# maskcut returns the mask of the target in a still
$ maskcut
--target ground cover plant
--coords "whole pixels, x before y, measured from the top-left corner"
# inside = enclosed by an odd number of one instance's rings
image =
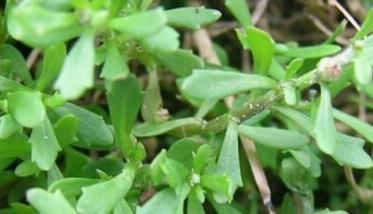
[[[0,25],[0,214],[59,213],[63,214],[86,213],[137,213],[188,214],[209,213],[229,214],[237,213],[373,213],[373,163],[372,158],[373,128],[371,124],[373,103],[372,59],[373,53],[373,1],[292,1],[268,0],[256,1],[234,0],[217,1],[87,0],[7,0],[2,4]]]

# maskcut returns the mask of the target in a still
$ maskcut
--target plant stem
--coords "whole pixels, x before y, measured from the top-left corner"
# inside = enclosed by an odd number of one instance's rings
[[[281,99],[283,95],[282,84],[280,84],[277,88],[269,91],[263,95],[251,101],[246,103],[242,106],[231,109],[229,112],[208,121],[203,120],[199,123],[187,124],[170,131],[169,133],[178,136],[188,136],[196,134],[217,133],[226,129],[230,120],[233,119],[240,123],[241,123],[264,110],[268,108]],[[332,57],[327,57],[320,59],[324,62],[321,67],[319,62],[318,67],[308,72],[297,78],[290,80],[289,83],[301,90],[309,87],[325,79],[329,81],[336,79],[335,74],[340,75],[342,68],[352,61],[355,53],[352,48],[349,47],[340,53]]]

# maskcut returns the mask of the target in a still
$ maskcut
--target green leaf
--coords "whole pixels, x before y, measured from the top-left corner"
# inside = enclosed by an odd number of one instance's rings
[[[302,66],[304,62],[304,59],[300,58],[296,58],[294,59],[287,65],[286,70],[286,79],[288,80],[294,77],[297,72]]]
[[[317,58],[326,56],[334,54],[340,51],[341,47],[336,45],[326,44],[322,44],[320,45],[311,46],[303,47],[296,47],[290,48],[282,54],[286,55],[285,56],[301,58],[306,58],[304,59],[311,58]]]
[[[11,92],[7,94],[8,107],[10,113],[19,124],[23,126],[28,128],[32,128],[38,126],[46,117],[46,111],[42,101],[41,95],[39,93],[26,91],[19,91],[15,92]]]
[[[238,138],[238,126],[234,121],[230,121],[227,129],[223,143],[221,147],[219,157],[216,166],[217,173],[227,175],[231,177],[232,184],[231,188],[229,195],[229,201],[233,200],[233,195],[237,188],[243,185],[241,177],[240,165],[239,161]]]
[[[133,213],[130,207],[126,201],[125,200],[121,200],[115,207],[113,211],[113,214],[133,214]]]
[[[27,141],[28,140],[26,136],[22,134],[17,133],[6,139],[0,139],[0,154],[1,158],[6,158],[17,157],[23,159],[29,155],[31,151],[31,148]]]
[[[7,78],[0,75],[0,90],[1,92],[18,91],[20,90],[31,91],[30,88],[26,87],[22,85],[17,82]]]
[[[305,168],[306,168],[309,173],[314,177],[319,177],[321,174],[321,170],[320,165],[321,161],[320,160],[309,147],[304,147],[298,150],[290,150],[290,152],[297,161]]]
[[[57,157],[58,152],[61,150],[60,145],[59,145],[52,126],[48,118],[45,118],[39,125],[33,128],[29,141],[31,145],[32,149],[31,157],[32,161],[36,163],[40,169],[45,170],[49,170],[54,163]]]
[[[214,192],[214,198],[216,202],[220,203],[224,203],[232,199],[232,192],[233,186],[232,188],[233,183],[231,177],[227,175],[223,174],[220,175],[216,174],[204,174],[201,178],[201,185],[204,187],[209,189]]]
[[[184,7],[182,8],[178,8],[166,11],[167,17],[167,21],[171,26],[187,28],[194,30],[196,30],[200,28],[200,27],[211,23],[214,22],[220,18],[221,14],[219,11],[211,9],[206,9],[202,7]]]
[[[191,192],[188,197],[187,210],[187,214],[205,214],[204,208],[203,207],[201,203],[198,199],[195,193]]]
[[[133,36],[137,38],[143,38],[151,35],[155,33],[159,30],[166,25],[167,19],[166,13],[161,9],[157,9],[145,12],[137,13],[136,14],[118,18],[111,19],[109,26],[114,29],[119,31]]]
[[[16,213],[18,214],[22,213],[23,214],[37,214],[37,212],[29,205],[28,205],[21,203],[17,202],[13,202],[12,204],[11,202],[11,206]]]
[[[119,144],[122,145],[125,152],[129,152],[128,149],[130,149],[132,144],[129,140],[131,131],[133,126],[135,122],[140,108],[142,100],[142,95],[140,89],[139,84],[137,80],[132,74],[126,77],[128,78],[118,80],[112,83],[111,87],[108,92],[107,96],[112,123],[114,127],[117,139]]]
[[[31,205],[37,209],[38,213],[43,214],[48,214],[52,211],[56,214],[75,214],[77,213],[74,209],[64,197],[60,191],[58,191],[54,193],[50,193],[42,189],[38,188],[33,188],[27,192],[27,199],[31,204]]]
[[[167,184],[174,188],[175,188],[185,182],[189,171],[183,164],[173,159],[167,157],[167,153],[163,150],[153,161],[150,166],[151,170],[151,176],[154,184],[157,185]]]
[[[94,60],[95,56],[94,41],[94,34],[90,32],[85,32],[74,45],[66,58],[61,72],[55,84],[55,88],[59,90],[62,96],[67,99],[75,99],[81,96],[85,90],[91,88],[94,83]]]
[[[25,177],[38,173],[40,171],[37,165],[33,162],[29,160],[25,160],[27,161],[24,161],[15,168],[15,174],[20,177]]]
[[[187,97],[189,97],[201,100],[207,100],[218,99],[226,97],[237,93],[244,92],[254,89],[270,89],[276,87],[276,82],[269,78],[263,76],[252,74],[248,74],[218,70],[201,70],[197,69],[199,70],[194,70],[193,74],[186,78],[181,84],[180,89]]]
[[[214,151],[212,147],[208,144],[203,144],[203,145],[199,147],[199,148],[194,156],[193,165],[194,172],[199,173],[197,174],[202,174],[202,173],[204,169],[208,164],[210,162],[214,161],[214,156],[213,158]]]
[[[83,194],[79,199],[77,205],[77,210],[82,213],[107,213],[112,210],[115,206],[127,193],[131,187],[133,183],[134,175],[135,177],[134,169],[129,168],[123,170],[123,172],[118,175],[110,180],[106,181],[86,187],[83,187],[82,190]]]
[[[315,214],[348,214],[348,212],[341,210],[337,210],[333,211],[328,209],[330,208],[325,208],[327,209],[324,209],[314,213]]]
[[[178,198],[176,194],[173,189],[169,188],[167,188],[160,191],[155,195],[141,207],[137,207],[136,212],[138,214],[153,214],[154,212],[155,211],[159,213],[166,214],[175,214],[178,208]]]
[[[338,134],[337,137],[337,141],[334,153],[330,155],[338,162],[343,165],[352,166],[350,167],[361,169],[365,169],[373,167],[373,163],[372,159],[369,154],[366,153],[362,147],[363,147],[364,142],[362,139],[342,134]]]
[[[280,106],[273,106],[271,109],[285,116],[290,119],[302,128],[303,128],[303,130],[309,132],[307,133],[311,133],[313,128],[313,125],[311,121],[311,118],[301,112],[298,111],[292,108]]]
[[[63,116],[54,124],[54,128],[55,134],[62,148],[63,148],[72,143],[76,140],[75,137],[77,134],[79,130],[79,119],[73,115],[72,114],[68,114]]]
[[[172,144],[167,153],[167,156],[181,163],[190,170],[193,166],[193,157],[196,157],[192,154],[195,153],[200,145],[200,144],[191,138],[183,138]]]
[[[82,193],[82,188],[84,187],[93,185],[99,182],[99,180],[97,179],[83,178],[64,178],[54,182],[49,186],[48,191],[51,192],[61,191],[66,198],[70,198],[78,196]]]
[[[362,57],[358,57],[353,60],[354,66],[354,75],[358,83],[363,84],[361,85],[366,85],[370,83],[372,83],[372,75],[373,69],[372,71],[372,66],[369,61],[365,59]]]
[[[342,122],[346,124],[356,131],[369,141],[371,143],[373,143],[373,126],[367,123],[362,121],[357,118],[343,112],[336,109],[334,109],[333,112],[334,117]]]
[[[100,77],[102,77],[107,80],[113,81],[118,79],[125,78],[129,73],[129,69],[124,58],[119,51],[118,48],[114,42],[110,41],[109,41],[107,45],[107,52],[105,61]]]
[[[179,49],[171,53],[167,53],[155,54],[154,57],[163,65],[173,73],[178,76],[184,77],[192,73],[192,70],[201,68],[205,65],[204,64],[203,60],[199,57],[193,54],[190,50]]]
[[[177,31],[170,27],[166,26],[165,26],[152,35],[146,37],[143,41],[145,47],[149,50],[154,53],[159,54],[158,52],[172,52],[177,50],[180,44],[179,39],[179,35]]]
[[[256,142],[273,148],[282,149],[292,149],[301,147],[309,143],[310,139],[306,136],[296,131],[281,129],[275,128],[257,127],[253,127],[241,125],[238,127],[239,133],[240,133],[248,137]]]
[[[79,138],[80,145],[85,145],[86,147],[97,146],[103,146],[103,147],[112,145],[114,140],[113,135],[109,127],[105,123],[102,117],[81,107],[77,106],[73,104],[68,103],[64,106],[56,109],[57,114],[60,116],[72,114],[79,119],[79,129],[77,135],[78,140]]]
[[[33,81],[28,68],[27,67],[26,62],[24,58],[19,50],[12,46],[7,44],[4,44],[0,46],[0,57],[2,60],[6,59],[10,60],[10,64],[11,64],[10,68],[8,72],[11,74],[16,74],[27,84],[31,84]]]
[[[271,66],[272,60],[275,52],[274,42],[269,34],[264,31],[254,27],[250,27],[246,29],[246,39],[249,49],[252,51],[254,64],[254,72],[260,74],[266,74]]]
[[[293,106],[297,104],[298,100],[296,88],[291,84],[287,83],[283,83],[282,85],[282,89],[284,94],[284,99],[287,105],[288,104],[289,106]]]
[[[364,37],[373,32],[373,9],[372,7],[369,11],[369,12],[364,21],[363,25],[362,25],[360,30],[357,32],[353,38],[353,40],[356,40],[364,38]]]
[[[235,17],[244,27],[248,27],[252,25],[251,17],[248,5],[247,5],[245,0],[226,0],[225,3],[225,5]]]
[[[329,90],[323,85],[321,85],[321,98],[319,106],[317,112],[315,123],[313,130],[313,134],[317,144],[321,151],[328,154],[333,154],[336,144],[336,132],[335,123],[333,117],[333,109],[331,103],[331,99]]]
[[[59,11],[46,10],[33,2],[25,1],[11,9],[8,18],[8,30],[10,35],[16,39],[34,47],[47,47],[54,44],[68,40],[77,36],[80,34],[81,30],[79,17],[72,13],[59,12]]]
[[[50,85],[56,78],[58,74],[61,70],[66,56],[66,48],[64,44],[65,43],[58,43],[58,44],[48,47],[44,52],[42,65],[40,77],[39,76],[38,81],[36,87],[37,90],[42,91],[46,90]]]
[[[157,112],[159,111],[163,104],[159,86],[158,77],[157,71],[149,69],[148,74],[148,82],[144,97],[141,113],[142,116],[145,121],[156,121],[157,119]]]
[[[314,183],[313,177],[307,172],[305,168],[300,165],[295,159],[289,157],[282,160],[281,164],[280,175],[285,185],[292,191],[304,194],[310,193],[313,187],[312,186],[313,181]]]
[[[22,128],[14,119],[10,114],[6,114],[0,117],[0,139],[5,139],[9,137],[18,131],[21,131],[22,129]]]
[[[201,122],[201,120],[194,118],[184,118],[182,119],[177,119],[159,123],[151,122],[144,123],[139,125],[135,126],[132,132],[135,136],[140,137],[148,137],[153,136],[160,135],[182,126],[193,124],[199,125]]]

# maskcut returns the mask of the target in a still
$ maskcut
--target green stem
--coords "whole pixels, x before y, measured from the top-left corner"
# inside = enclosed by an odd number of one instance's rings
[[[179,136],[187,136],[196,134],[215,133],[222,131],[226,129],[230,120],[233,119],[240,123],[263,111],[263,110],[267,109],[282,98],[283,94],[282,83],[277,88],[272,90],[250,102],[246,103],[242,106],[234,108],[229,112],[208,121],[203,120],[199,123],[188,124],[177,128],[168,133]],[[322,76],[329,73],[328,68],[340,67],[340,68],[346,65],[352,61],[353,55],[351,48],[348,48],[339,54],[332,57],[322,58],[329,63],[323,67],[325,70],[320,69],[320,65],[319,67],[308,72],[297,78],[290,80],[289,83],[301,90],[309,87],[323,80]]]

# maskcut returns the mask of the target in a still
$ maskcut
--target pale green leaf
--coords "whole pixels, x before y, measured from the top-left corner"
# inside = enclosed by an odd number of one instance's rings
[[[331,103],[331,99],[329,90],[323,85],[321,85],[321,98],[319,106],[317,112],[317,114],[313,130],[313,134],[317,144],[321,151],[328,154],[333,154],[336,144],[336,133],[335,123],[333,117],[333,111]]]
[[[285,56],[301,58],[317,58],[326,56],[334,54],[340,51],[341,47],[336,45],[326,44],[323,44],[319,45],[303,47],[296,47],[290,48],[286,51],[284,53]]]
[[[32,161],[36,163],[40,169],[45,170],[49,170],[54,163],[57,157],[58,153],[61,149],[54,132],[53,127],[50,122],[48,118],[45,118],[39,125],[33,128],[29,141],[31,145],[32,149],[31,156]]]
[[[251,17],[250,13],[249,8],[245,0],[226,0],[225,3],[226,6],[239,22],[245,27],[251,26],[252,24]]]
[[[85,91],[93,86],[94,82],[94,60],[95,56],[94,41],[94,35],[90,32],[85,32],[74,45],[66,58],[61,72],[55,84],[55,88],[59,90],[62,96],[66,99],[76,99],[80,97]]]
[[[111,179],[103,182],[86,187],[82,187],[82,195],[79,199],[77,205],[77,210],[81,213],[87,214],[106,213],[114,209],[116,204],[127,194],[132,185],[135,174],[133,169],[129,168],[128,169],[124,169],[122,173]]]
[[[240,125],[238,129],[240,134],[242,134],[248,137],[257,143],[259,143],[269,147],[280,149],[290,149],[299,148],[309,143],[310,139],[306,136],[296,131],[281,129],[275,128],[257,127],[253,127],[242,125]]]
[[[355,130],[365,138],[371,143],[373,143],[373,126],[367,123],[362,121],[357,118],[336,109],[334,109],[333,112],[334,117],[339,120],[351,127],[351,128]]]
[[[7,94],[8,107],[10,113],[19,124],[23,126],[28,128],[32,128],[38,126],[46,117],[46,111],[42,99],[41,94],[35,92],[21,91],[11,92]]]
[[[202,7],[182,7],[184,8],[179,8],[168,10],[166,11],[167,17],[167,21],[171,26],[188,28],[191,29],[196,30],[203,26],[213,22],[219,19],[221,15],[219,11],[211,9],[206,9]]]
[[[36,208],[39,214],[50,214],[52,210],[54,214],[75,214],[77,213],[74,209],[64,197],[60,191],[58,191],[54,193],[50,193],[42,189],[38,188],[33,188],[27,192],[27,200],[30,202],[32,206]]]
[[[166,24],[167,20],[167,16],[165,12],[161,9],[157,9],[149,11],[143,12],[128,16],[117,18],[111,19],[109,26],[114,29],[124,33],[129,34],[137,38],[141,38],[152,35],[162,28]]]
[[[201,100],[206,100],[218,99],[226,97],[237,93],[244,92],[254,89],[270,89],[276,87],[276,82],[270,78],[258,75],[252,74],[248,74],[218,70],[205,70],[197,69],[199,70],[194,70],[193,74],[186,78],[182,83],[180,87],[181,91],[188,97],[189,97]]]

